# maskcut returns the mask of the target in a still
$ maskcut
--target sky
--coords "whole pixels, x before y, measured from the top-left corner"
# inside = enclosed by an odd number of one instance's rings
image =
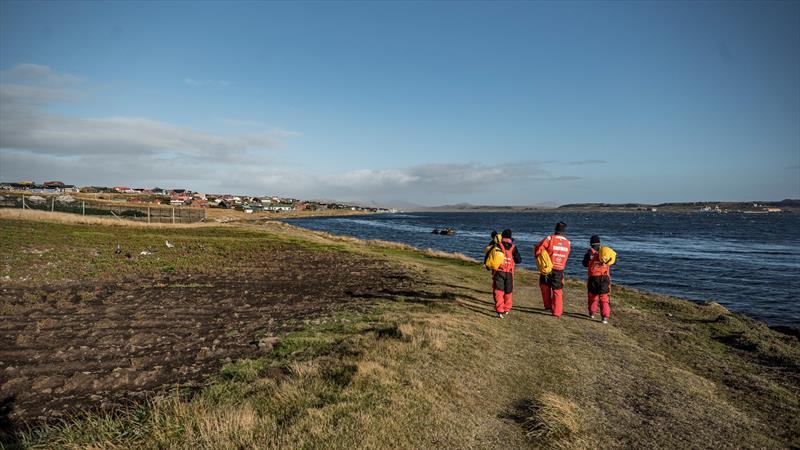
[[[800,197],[800,2],[210,2],[0,2],[0,181],[62,181],[79,185],[180,188],[198,191],[397,204],[439,205],[460,203],[518,205],[553,203],[775,200]]]

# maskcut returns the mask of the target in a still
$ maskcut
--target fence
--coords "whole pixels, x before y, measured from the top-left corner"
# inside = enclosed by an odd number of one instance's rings
[[[120,219],[137,221],[149,223],[193,223],[203,221],[207,215],[204,208],[195,208],[164,206],[144,206],[124,204],[118,205],[88,200],[77,199],[67,195],[12,195],[0,195],[0,208],[18,208],[70,213],[86,215],[115,217]]]

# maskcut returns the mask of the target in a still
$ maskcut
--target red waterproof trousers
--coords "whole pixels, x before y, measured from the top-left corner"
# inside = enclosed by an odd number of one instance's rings
[[[552,289],[548,284],[540,284],[540,288],[543,300],[544,308],[551,311],[552,315],[559,317],[562,315],[563,309],[563,289]]]
[[[495,289],[493,293],[495,304],[495,311],[504,314],[510,311],[512,307],[512,293],[504,293],[504,291]]]
[[[601,316],[603,318],[610,318],[610,305],[609,294],[599,294],[595,295],[590,293],[588,295],[588,306],[589,314],[593,315],[597,312],[598,308],[598,303],[600,304]]]

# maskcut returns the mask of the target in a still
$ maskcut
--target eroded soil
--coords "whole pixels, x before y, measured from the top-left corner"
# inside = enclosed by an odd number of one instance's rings
[[[383,262],[350,255],[345,257],[333,252],[299,250],[270,255],[269,261],[235,269],[221,267],[218,275],[200,274],[176,274],[141,277],[121,277],[117,282],[99,281],[66,282],[33,286],[7,283],[0,285],[0,398],[11,410],[7,414],[13,426],[38,423],[82,410],[106,410],[165,391],[176,385],[188,386],[200,384],[207,375],[217,372],[226,361],[261,355],[270,350],[281,334],[340,309],[363,307],[365,300],[354,293],[399,287],[408,277]]]

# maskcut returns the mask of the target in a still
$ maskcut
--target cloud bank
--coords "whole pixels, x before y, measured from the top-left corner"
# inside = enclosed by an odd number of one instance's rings
[[[223,158],[245,152],[260,152],[277,148],[279,144],[276,138],[291,136],[291,133],[283,130],[258,132],[229,136],[214,134],[140,117],[76,117],[48,112],[46,107],[59,102],[78,100],[82,94],[76,87],[83,79],[72,75],[56,73],[48,67],[34,64],[22,64],[3,72],[0,87],[0,149],[67,157],[98,155],[114,155],[120,157],[128,157],[134,153],[138,155],[153,155],[169,153],[198,158]]]
[[[429,163],[400,168],[358,168],[337,173],[316,172],[302,162],[293,161],[291,171],[277,163],[282,140],[301,136],[299,132],[267,127],[263,123],[245,118],[222,118],[218,120],[232,129],[252,131],[227,135],[217,134],[142,117],[81,117],[52,112],[49,107],[67,102],[80,102],[87,79],[69,74],[59,74],[46,65],[22,64],[0,73],[0,180],[36,179],[57,179],[80,184],[180,187],[219,193],[275,194],[305,198],[330,198],[367,201],[398,200],[407,199],[429,204],[457,199],[468,200],[475,194],[510,187],[528,187],[538,182],[567,182],[578,178],[559,174],[558,168],[606,163],[602,160],[571,161],[567,162],[530,160],[491,164],[472,162]],[[220,83],[186,78],[186,85],[197,86]]]

